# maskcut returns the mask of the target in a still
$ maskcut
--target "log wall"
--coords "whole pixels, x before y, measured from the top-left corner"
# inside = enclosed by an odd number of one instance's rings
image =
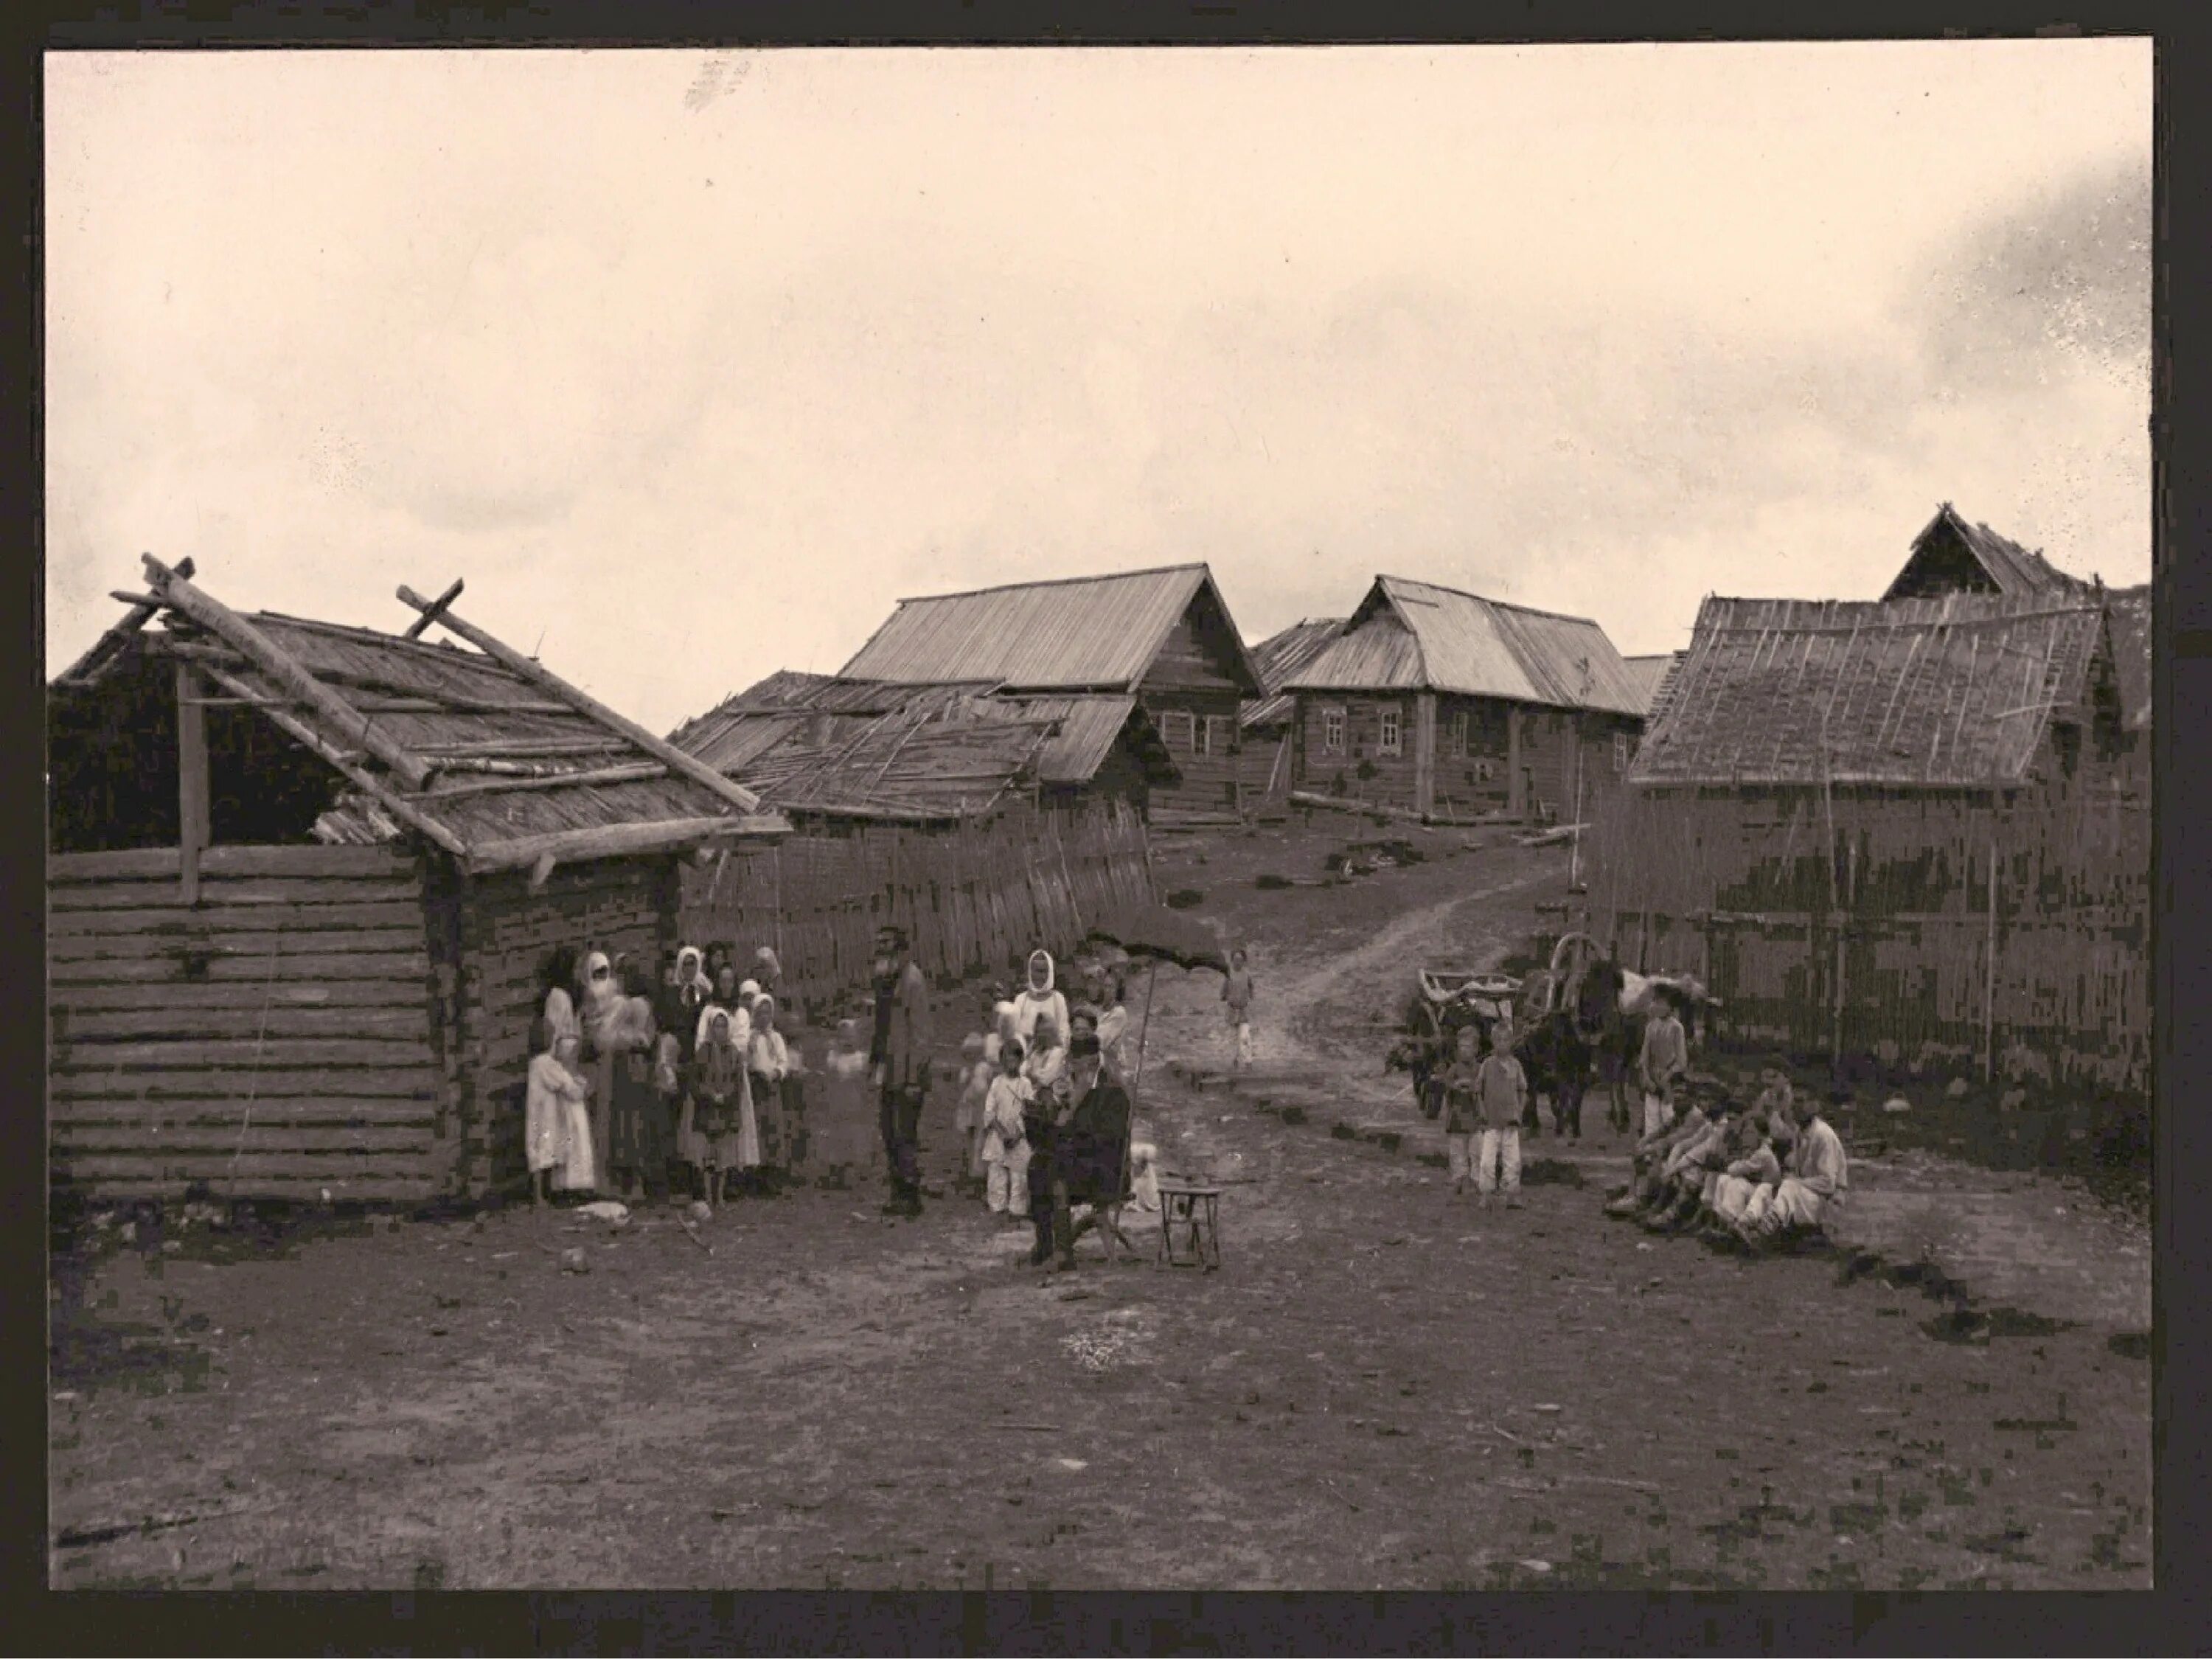
[[[546,962],[557,947],[634,956],[657,978],[659,951],[674,942],[677,912],[676,860],[672,857],[605,860],[556,869],[543,887],[532,890],[526,872],[513,872],[464,883],[451,876],[440,895],[450,916],[459,988],[453,1028],[458,1111],[462,1127],[455,1182],[457,1190],[471,1197],[520,1186],[526,1182],[523,1133],[530,1029],[544,1004]]]
[[[49,1132],[54,1176],[95,1197],[179,1196],[198,1183],[223,1196],[422,1200],[447,1188],[459,1142],[437,1032],[439,1003],[417,861],[383,848],[216,846],[202,854],[199,902],[184,905],[177,848],[64,854],[48,859]]]
[[[1825,806],[1820,790],[1621,790],[1608,797],[1583,846],[1590,930],[1634,968],[1697,973],[1726,1005],[1720,1030],[1736,1039],[1850,1062],[2130,1094],[2148,1093],[2150,1072],[2150,818],[2139,765],[2088,763],[2013,792],[1834,790]]]
[[[763,944],[775,948],[784,971],[785,998],[817,1017],[830,1012],[866,987],[876,929],[887,921],[907,927],[924,974],[940,983],[988,968],[1012,969],[1035,947],[1065,952],[1106,907],[1154,897],[1143,819],[1127,805],[1112,801],[1073,812],[1014,811],[987,824],[941,832],[884,827],[795,836],[774,849],[732,853],[709,869],[686,866],[682,872],[682,935],[688,943],[731,942],[743,965]]]

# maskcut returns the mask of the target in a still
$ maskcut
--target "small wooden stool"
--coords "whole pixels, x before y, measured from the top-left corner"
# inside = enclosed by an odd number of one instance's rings
[[[1197,1266],[1210,1271],[1218,1268],[1221,1262],[1217,1210],[1221,1188],[1211,1184],[1163,1178],[1158,1183],[1162,1222],[1162,1246],[1157,1261],[1169,1266]],[[1177,1230],[1181,1228],[1186,1253],[1178,1253]]]

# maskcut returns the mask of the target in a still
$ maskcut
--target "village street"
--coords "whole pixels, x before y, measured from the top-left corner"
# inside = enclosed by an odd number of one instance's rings
[[[50,1434],[56,1586],[351,1587],[2142,1588],[2151,1578],[2148,1243],[2140,1223],[2088,1217],[2074,1186],[1914,1158],[1854,1166],[1854,1225],[1876,1233],[1928,1190],[1986,1193],[1948,1223],[1946,1262],[1975,1258],[1974,1218],[2057,1211],[2039,1236],[2051,1270],[1996,1285],[2003,1316],[1962,1335],[1949,1305],[1828,1255],[1744,1261],[1601,1217],[1626,1158],[1593,1100],[1582,1143],[1529,1142],[1526,1209],[1487,1211],[1448,1194],[1437,1135],[1381,1060],[1414,962],[1442,955],[1479,965],[1510,956],[1565,878],[1559,848],[1452,851],[1342,885],[1253,890],[1273,852],[1266,839],[1164,842],[1161,886],[1203,889],[1202,914],[1250,943],[1259,987],[1259,1066],[1243,1087],[1223,1085],[1218,975],[1160,973],[1139,1108],[1171,1168],[1224,1181],[1221,1272],[1104,1264],[1094,1238],[1072,1275],[1023,1266],[1030,1235],[948,1194],[913,1223],[880,1218],[876,1186],[738,1205],[708,1225],[709,1256],[657,1206],[620,1233],[526,1210],[299,1237],[280,1255],[201,1231],[173,1254],[113,1248],[64,1261]],[[925,1165],[940,1193],[951,1171],[948,1107],[925,1120]],[[591,1272],[563,1274],[550,1251],[581,1243]],[[1893,1262],[1906,1227],[1860,1242]]]

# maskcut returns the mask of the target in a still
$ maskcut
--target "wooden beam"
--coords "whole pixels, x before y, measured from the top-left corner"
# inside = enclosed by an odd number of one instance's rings
[[[115,596],[124,599],[131,608],[98,638],[82,657],[58,677],[57,684],[88,685],[95,683],[127,641],[158,615],[162,604],[155,596],[135,594]],[[187,577],[193,574],[193,561],[187,556],[177,567],[178,573]]]
[[[191,664],[180,661],[175,665],[179,799],[179,866],[182,900],[188,906],[198,904],[200,887],[200,858],[210,838],[210,796],[204,712],[199,696],[199,675]]]
[[[257,667],[323,718],[336,733],[356,744],[390,769],[409,788],[420,791],[428,782],[431,769],[329,689],[251,623],[200,591],[149,555],[142,556],[155,588],[167,604],[243,653]],[[254,696],[252,687],[233,685],[239,696]]]
[[[435,788],[421,798],[427,802],[489,793],[542,789],[562,787],[593,787],[665,778],[667,769],[658,763],[641,763],[633,765],[529,775],[493,775],[477,781],[457,783]]]
[[[465,580],[457,578],[454,582],[422,613],[416,622],[408,628],[404,636],[409,639],[417,639],[450,605],[464,591]]]
[[[548,855],[562,863],[675,850],[719,838],[775,836],[790,833],[790,823],[777,813],[742,817],[687,818],[642,823],[622,823],[520,837],[484,847],[465,859],[469,872],[480,875],[514,869],[527,869]]]
[[[755,793],[738,786],[702,762],[614,711],[495,637],[464,621],[449,610],[437,618],[440,624],[533,684],[617,732],[670,767],[704,786],[747,815],[759,811],[762,801]],[[429,604],[404,585],[398,591],[398,599],[419,611],[427,609]]]
[[[382,805],[392,817],[456,857],[465,857],[468,848],[452,831],[422,814],[361,768],[347,752],[335,749],[295,716],[278,707],[264,706],[264,712],[269,719]],[[210,666],[206,672],[219,684],[243,696],[252,695],[252,689],[225,671]]]
[[[1509,793],[1508,815],[1519,820],[1527,817],[1529,811],[1523,776],[1522,760],[1522,723],[1521,705],[1512,704],[1508,707],[1508,745]]]

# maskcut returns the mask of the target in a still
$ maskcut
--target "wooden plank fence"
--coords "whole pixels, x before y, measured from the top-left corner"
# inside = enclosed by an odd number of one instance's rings
[[[817,1014],[833,1008],[866,985],[876,929],[888,921],[908,929],[916,961],[933,982],[946,982],[988,968],[1013,968],[1035,947],[1065,953],[1103,910],[1155,898],[1143,818],[1117,800],[1072,811],[1020,807],[984,823],[945,831],[881,826],[796,836],[773,849],[732,852],[705,869],[687,866],[682,873],[681,937],[689,943],[731,942],[743,963],[763,944],[775,949],[783,969],[787,999]]]
[[[1697,974],[1726,1006],[1717,1028],[1729,1039],[1851,1062],[2147,1096],[2151,1053],[2149,813],[2108,776],[2002,793],[1839,791],[1825,805],[1818,791],[1626,791],[1611,802],[1583,844],[1591,894],[1569,921],[1614,946],[1630,968]]]

